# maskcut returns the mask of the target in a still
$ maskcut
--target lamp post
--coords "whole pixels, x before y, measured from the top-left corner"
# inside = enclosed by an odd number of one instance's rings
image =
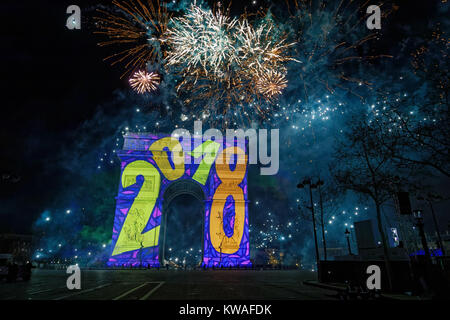
[[[419,234],[421,238],[422,246],[424,250],[425,254],[426,263],[430,264],[431,266],[431,258],[424,230],[424,225],[422,213],[422,210],[415,210],[414,209],[413,214],[416,220],[416,226],[417,226],[419,230]]]
[[[326,262],[327,258],[327,251],[325,235],[324,218],[324,214],[322,197],[321,186],[324,185],[324,181],[320,180],[320,177],[317,183],[319,194],[320,216],[321,221],[322,237],[323,247],[324,255],[324,259]]]
[[[312,216],[313,228],[314,237],[315,245],[316,261],[318,273],[320,276],[319,267],[319,260],[320,260],[318,248],[317,234],[316,229],[315,216],[313,199],[312,194],[312,189],[316,188],[316,185],[311,183],[311,179],[304,179],[303,182],[298,184],[297,188],[301,189],[305,188],[305,185],[308,185],[309,187],[310,202],[311,206],[310,208]]]
[[[350,232],[346,227],[344,234],[345,234],[348,248],[349,255],[352,255],[350,241]]]

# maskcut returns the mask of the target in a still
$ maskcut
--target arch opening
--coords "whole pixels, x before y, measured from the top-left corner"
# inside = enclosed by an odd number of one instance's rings
[[[180,180],[170,184],[163,194],[163,204],[161,230],[159,243],[161,244],[160,264],[162,266],[168,265],[181,267],[186,266],[192,267],[201,265],[203,257],[204,209],[204,203],[205,197],[202,188],[196,183],[192,181]]]

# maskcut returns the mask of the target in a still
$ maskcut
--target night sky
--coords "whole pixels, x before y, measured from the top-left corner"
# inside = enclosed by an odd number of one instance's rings
[[[110,68],[108,64],[102,61],[103,53],[97,48],[95,38],[88,29],[70,31],[65,26],[66,16],[65,11],[70,2],[41,1],[41,2],[2,3],[2,20],[6,27],[2,29],[4,40],[2,54],[8,82],[4,87],[4,103],[5,113],[2,119],[2,151],[1,164],[2,172],[17,176],[21,180],[13,184],[2,180],[2,221],[8,221],[8,224],[1,223],[3,231],[29,232],[32,220],[55,195],[53,191],[64,187],[64,175],[56,162],[63,146],[69,146],[74,142],[73,131],[93,116],[99,104],[111,98],[113,91],[124,87],[124,82],[119,79],[120,74],[118,69]],[[91,1],[86,1],[80,6],[87,9]],[[43,193],[42,183],[46,185]]]
[[[88,178],[84,179],[97,165],[89,157],[100,155],[110,146],[102,141],[114,137],[121,129],[114,127],[126,107],[125,101],[129,90],[126,79],[120,79],[123,70],[118,66],[112,66],[102,59],[110,53],[110,48],[98,48],[99,36],[93,34],[92,17],[97,3],[108,5],[109,1],[96,2],[92,1],[3,1],[0,5],[1,9],[3,82],[1,131],[0,184],[0,232],[30,233],[35,222],[45,210],[70,208],[76,211],[88,206],[92,199],[86,199],[86,203],[71,198],[69,194],[78,189],[73,186],[83,180],[85,189],[89,187]],[[395,56],[390,65],[383,62],[372,64],[377,71],[389,78],[406,65],[405,47],[412,46],[415,41],[409,39],[426,32],[442,14],[438,9],[440,1],[400,1],[395,1],[396,9],[383,24],[380,39],[369,49]],[[286,187],[295,191],[296,181],[288,182],[282,169],[278,177],[260,177],[266,185],[272,185],[275,178],[281,186],[277,192],[281,202],[288,201]],[[82,8],[82,30],[68,30],[65,26],[67,17],[66,8],[73,3]],[[118,161],[107,168],[108,177],[104,195],[109,193],[113,202],[119,180]],[[251,12],[255,6],[234,3],[231,11],[239,15],[246,6]],[[448,189],[448,180],[438,178],[435,183]],[[284,3],[271,2],[275,12],[284,8]],[[152,112],[151,107],[147,106],[141,111],[143,116]],[[275,195],[269,189],[260,191],[268,196]],[[135,98],[130,98],[130,109],[134,108]],[[445,214],[441,214],[442,223],[446,224]],[[293,215],[282,221],[291,220]],[[250,215],[255,214],[250,207]],[[116,101],[122,96],[121,102]]]

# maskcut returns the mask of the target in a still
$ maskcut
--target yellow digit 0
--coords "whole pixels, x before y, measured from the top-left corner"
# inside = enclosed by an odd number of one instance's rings
[[[153,158],[161,171],[168,180],[175,180],[179,178],[183,175],[185,171],[184,160],[184,153],[182,147],[180,143],[177,139],[170,137],[166,137],[156,141],[151,145],[149,149],[153,154]],[[163,150],[166,147],[172,152],[174,168],[170,164],[167,151]]]

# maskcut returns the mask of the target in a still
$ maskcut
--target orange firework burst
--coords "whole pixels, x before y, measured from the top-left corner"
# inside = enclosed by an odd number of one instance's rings
[[[160,82],[160,77],[157,73],[151,72],[150,73],[141,70],[134,73],[132,77],[129,80],[130,86],[137,92],[141,94],[142,94],[156,90]]]
[[[256,81],[256,90],[268,99],[274,98],[276,96],[282,93],[282,91],[287,85],[287,81],[282,73],[275,71],[270,70],[262,74]]]
[[[144,69],[148,62],[154,62],[162,57],[161,46],[163,40],[163,36],[166,31],[169,18],[166,6],[161,6],[159,0],[154,5],[152,0],[128,0],[120,1],[114,0],[115,12],[110,12],[102,10],[96,10],[103,16],[95,17],[96,25],[99,30],[96,34],[106,35],[110,40],[98,43],[99,46],[120,46],[126,49],[115,53],[105,58],[105,60],[112,60],[112,65],[119,63],[123,63],[126,70],[122,75],[130,74],[140,69]]]

